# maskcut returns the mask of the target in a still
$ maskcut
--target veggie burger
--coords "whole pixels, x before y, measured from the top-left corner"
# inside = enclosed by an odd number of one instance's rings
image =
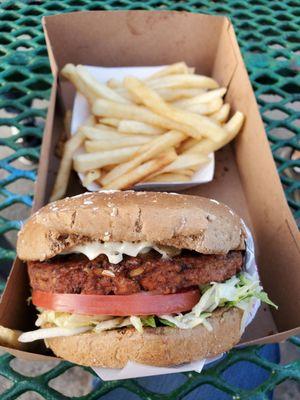
[[[17,252],[20,259],[26,261],[32,290],[32,302],[38,309],[37,330],[24,333],[18,338],[25,343],[43,338],[57,356],[82,365],[121,368],[130,360],[139,363],[160,366],[168,366],[214,356],[228,350],[239,341],[244,328],[247,314],[257,299],[271,303],[256,277],[245,272],[243,266],[246,234],[241,219],[226,206],[214,200],[193,196],[149,192],[107,192],[87,193],[57,201],[42,208],[30,218],[19,233],[17,245]]]

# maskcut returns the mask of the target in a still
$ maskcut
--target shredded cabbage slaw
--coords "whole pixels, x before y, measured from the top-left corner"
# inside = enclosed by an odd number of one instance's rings
[[[21,334],[19,338],[20,342],[30,342],[35,340],[61,336],[69,336],[89,331],[99,332],[129,326],[133,326],[138,332],[143,333],[143,327],[148,326],[154,328],[161,325],[176,327],[180,329],[191,329],[201,324],[203,324],[208,330],[212,330],[209,318],[214,310],[220,307],[236,307],[242,309],[244,312],[241,324],[241,331],[243,332],[254,302],[259,300],[276,308],[278,307],[269,299],[267,294],[259,283],[258,274],[252,275],[246,272],[242,272],[222,283],[213,282],[208,285],[200,286],[201,296],[199,301],[190,312],[183,314],[140,317],[138,316],[118,317],[95,315],[91,316],[66,313],[39,309],[40,313],[36,322],[36,326],[51,325],[55,327],[43,328]]]

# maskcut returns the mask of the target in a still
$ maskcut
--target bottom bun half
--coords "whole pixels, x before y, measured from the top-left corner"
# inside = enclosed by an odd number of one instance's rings
[[[171,366],[215,356],[230,349],[239,341],[241,336],[240,331],[242,312],[236,308],[229,309],[219,309],[208,319],[214,330],[208,331],[202,324],[192,329],[181,329],[169,327],[145,328],[142,334],[138,332],[133,328],[126,328],[95,333],[85,333],[68,337],[58,337],[45,340],[46,344],[57,356],[74,363],[86,366],[114,368],[123,368],[129,360],[142,364],[157,366]]]

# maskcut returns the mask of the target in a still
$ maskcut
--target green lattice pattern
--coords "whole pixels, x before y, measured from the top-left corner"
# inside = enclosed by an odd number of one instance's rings
[[[75,398],[79,400],[86,400],[99,399],[115,389],[123,388],[145,400],[161,400],[182,399],[195,389],[205,385],[210,385],[228,394],[232,399],[239,400],[246,400],[250,399],[265,400],[269,399],[268,395],[275,386],[287,379],[300,380],[300,361],[296,361],[292,363],[282,366],[268,361],[260,355],[261,347],[257,346],[232,350],[224,360],[213,367],[205,370],[200,374],[192,372],[177,375],[185,375],[186,381],[176,389],[163,394],[155,392],[145,388],[141,383],[134,379],[128,380],[103,382],[101,386],[84,396]],[[0,357],[0,374],[13,382],[13,386],[1,395],[1,400],[11,400],[16,398],[26,391],[35,391],[47,399],[69,399],[69,397],[65,396],[48,386],[49,382],[74,366],[70,363],[66,362],[61,362],[58,366],[43,374],[33,378],[26,377],[15,371],[9,364],[13,356],[6,354]],[[254,364],[269,372],[269,378],[259,386],[251,390],[246,391],[228,384],[222,376],[223,373],[233,365],[242,361],[246,361]],[[293,338],[289,340],[300,349],[300,339]],[[89,368],[89,372],[94,373]]]
[[[154,0],[142,1],[99,1],[77,0],[55,1],[4,1],[0,2],[0,126],[0,145],[5,146],[7,151],[0,161],[0,233],[4,237],[19,229],[21,220],[8,218],[4,212],[15,204],[19,207],[30,207],[32,202],[32,193],[19,194],[14,188],[14,183],[24,178],[34,183],[47,104],[42,101],[49,98],[51,81],[52,82],[41,24],[41,16],[80,10],[151,9],[166,9],[229,15],[233,21],[265,124],[272,149],[289,204],[296,218],[300,218],[300,185],[298,177],[300,163],[296,159],[296,152],[299,148],[300,126],[300,37],[299,33],[300,19],[300,2],[296,0],[279,1],[275,0],[175,1],[158,1]],[[200,375],[195,373],[187,374],[187,381],[173,392],[165,395],[157,395],[139,386],[136,380],[105,383],[98,389],[84,398],[95,399],[116,388],[123,387],[145,399],[158,399],[181,398],[200,385],[209,384],[227,393],[245,399],[252,398],[267,399],[266,393],[283,380],[290,378],[300,380],[300,366],[297,362],[284,367],[268,362],[259,355],[257,348],[248,348],[241,350],[233,350],[228,357],[214,368],[209,369]],[[71,367],[70,363],[62,363],[47,373],[34,378],[24,377],[10,368],[9,363],[12,357],[4,354],[0,359],[0,374],[11,380],[14,384],[8,391],[1,395],[1,399],[12,399],[29,390],[34,390],[49,399],[62,399],[62,395],[49,387],[47,382]],[[258,389],[246,392],[232,386],[222,379],[221,372],[241,360],[250,361],[272,372],[269,377]],[[15,253],[5,243],[0,245],[0,260],[13,260]],[[300,347],[300,342],[293,338],[294,345]]]

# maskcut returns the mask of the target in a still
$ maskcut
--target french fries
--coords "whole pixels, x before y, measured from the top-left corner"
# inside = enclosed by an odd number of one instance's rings
[[[175,130],[183,132],[187,135],[191,135],[199,137],[199,132],[192,127],[172,120],[163,116],[161,116],[149,110],[145,107],[133,105],[121,105],[117,103],[102,99],[98,99],[94,104],[92,108],[92,112],[97,116],[104,116],[123,119],[127,119],[134,120],[156,126],[162,128],[166,130]]]
[[[180,110],[168,105],[156,92],[137,79],[132,77],[129,77],[124,79],[124,86],[131,92],[138,96],[142,102],[154,112],[160,115],[166,116],[170,120],[188,127],[192,133],[192,128],[195,133],[191,134],[193,137],[200,138],[203,136],[208,137],[217,142],[225,138],[226,134],[222,128],[215,122],[204,116],[196,115],[192,113]]]
[[[92,169],[96,169],[100,168],[104,166],[123,162],[128,160],[138,150],[138,146],[133,147],[128,147],[120,149],[110,150],[83,154],[77,155],[73,157],[73,164],[75,171],[80,172],[85,172]]]
[[[195,172],[210,160],[209,154],[221,148],[235,138],[243,125],[244,117],[238,110],[229,119],[230,105],[223,100],[227,90],[211,78],[195,74],[195,69],[189,67],[182,61],[163,68],[143,80],[127,76],[123,81],[113,78],[105,83],[98,82],[85,66],[68,64],[61,71],[62,75],[71,81],[79,92],[87,99],[91,112],[90,117],[64,145],[62,158],[51,200],[55,200],[64,196],[72,167],[79,173],[83,174],[82,182],[85,187],[95,182],[105,189],[126,189],[140,182],[187,182],[191,180]]]
[[[174,64],[173,64],[166,67],[153,74],[149,77],[144,80],[147,81],[163,77],[174,74],[187,74],[189,73],[189,69],[185,62],[179,62]]]
[[[80,65],[76,67],[71,64],[67,64],[61,71],[62,75],[69,79],[75,86],[77,90],[90,100],[90,104],[98,98],[103,98],[125,104],[129,103],[129,101],[121,96],[121,95],[112,90],[106,85],[100,83],[91,75],[87,72],[86,68]]]
[[[218,150],[223,147],[235,138],[241,128],[244,121],[244,115],[240,112],[236,112],[232,118],[225,124],[225,128],[228,134],[225,139],[221,142],[215,143],[208,139],[204,139],[200,141],[192,147],[183,153],[184,154],[200,153],[205,155]]]
[[[99,169],[95,169],[87,172],[84,176],[82,182],[83,186],[87,187],[92,183],[95,181],[97,181],[101,176],[101,170]]]
[[[23,333],[22,332],[18,330],[12,329],[7,328],[1,325],[0,326],[0,345],[3,346],[13,348],[13,349],[24,350],[28,349],[28,343],[22,343],[18,341],[19,336]]]
[[[94,101],[95,101],[97,97],[94,92],[95,91],[89,90],[89,89],[79,77],[76,68],[73,64],[66,64],[62,70],[61,71],[61,75],[69,80],[75,86],[76,90],[84,96],[91,105]]]
[[[226,103],[217,111],[210,116],[215,120],[220,123],[225,123],[228,118],[230,111],[230,105],[227,103]]]
[[[194,154],[183,154],[178,156],[175,161],[174,161],[167,166],[162,170],[162,173],[167,172],[173,172],[177,171],[184,170],[188,168],[201,165],[206,163],[209,162],[209,158],[207,156],[200,154],[196,154],[192,153]]]
[[[163,89],[158,89],[156,90],[159,95],[166,101],[173,102],[181,99],[190,98],[206,92],[205,89],[197,88],[198,89],[190,88],[185,89],[183,88],[161,88]]]
[[[208,115],[217,112],[222,107],[223,103],[222,99],[221,98],[217,98],[208,103],[201,103],[190,105],[186,105],[178,106],[178,108],[192,112],[198,114],[204,115]]]
[[[72,167],[72,159],[74,154],[79,147],[83,144],[84,140],[84,134],[80,131],[70,138],[65,144],[62,158],[60,163],[60,167],[57,175],[52,194],[49,201],[54,201],[61,198],[65,195],[70,175]]]
[[[214,100],[219,99],[221,99],[225,94],[227,90],[226,88],[220,88],[218,89],[212,90],[192,97],[192,98],[177,101],[173,103],[173,105],[184,108],[189,108],[189,106],[193,106],[193,105],[209,103]]]
[[[161,134],[165,132],[165,130],[156,126],[142,122],[131,120],[121,120],[118,126],[118,128],[119,132],[127,134],[139,134],[152,135],[156,135]]]
[[[110,183],[104,186],[104,189],[113,189],[111,188],[125,189],[130,187],[139,182],[144,180],[148,176],[159,170],[176,159],[176,153],[171,151],[167,152],[168,153],[163,153],[157,157],[138,166],[137,168],[126,173]]]
[[[113,118],[102,118],[101,121],[102,124],[113,127],[118,128],[119,124],[121,121],[119,119]]]
[[[218,88],[218,83],[213,79],[205,76],[189,74],[177,74],[179,75],[174,74],[156,79],[152,79],[149,83],[150,87],[154,89],[161,88],[193,88],[210,89],[214,89]]]
[[[144,182],[150,183],[151,182],[155,183],[155,182],[159,183],[170,182],[186,182],[190,181],[190,177],[184,174],[176,173],[164,173],[148,177]]]
[[[182,153],[194,146],[200,142],[201,141],[193,138],[188,138],[180,145],[179,149],[179,153]]]
[[[86,140],[84,144],[85,150],[90,153],[97,151],[104,150],[118,149],[119,148],[135,146],[149,142],[151,138],[143,136],[141,137],[127,137],[121,138],[114,140]]]
[[[141,147],[135,155],[136,157],[126,163],[118,165],[114,168],[105,176],[101,182],[103,184],[104,188],[113,181],[122,175],[137,167],[142,163],[154,157],[158,154],[166,150],[175,146],[182,141],[184,136],[181,132],[171,131],[162,136],[155,139],[151,142]]]

